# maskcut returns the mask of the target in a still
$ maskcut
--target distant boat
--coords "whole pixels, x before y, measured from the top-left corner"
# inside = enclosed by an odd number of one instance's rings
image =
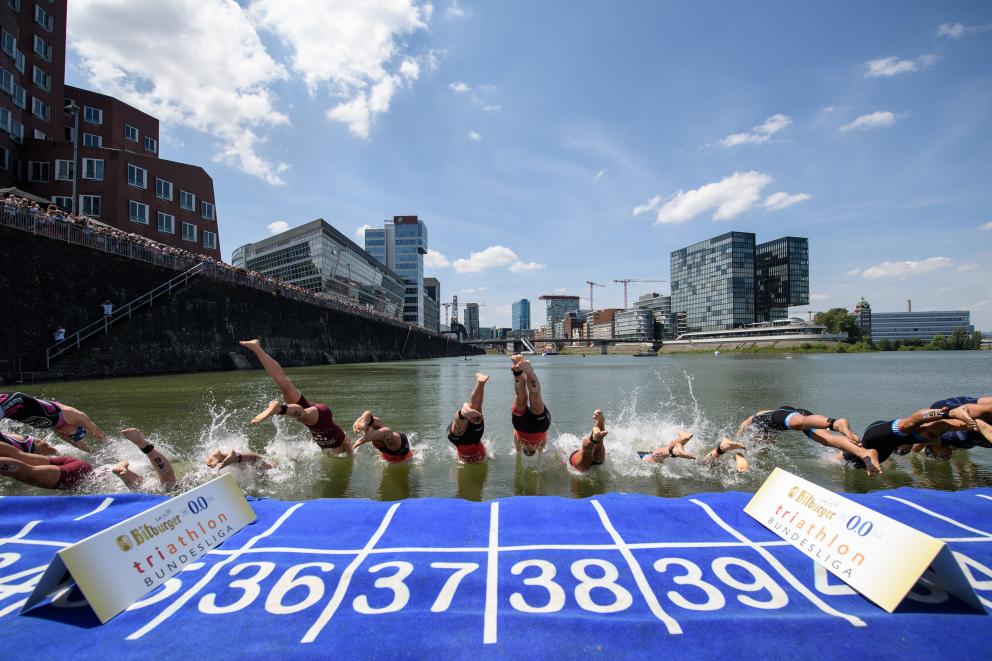
[[[719,350],[715,350],[717,351],[714,351],[714,356],[718,356],[720,355],[720,351]]]
[[[632,355],[635,357],[656,357],[659,355],[655,352],[651,351],[641,351]]]
[[[545,350],[542,355],[547,356],[552,356],[559,355],[559,352],[550,350]]]

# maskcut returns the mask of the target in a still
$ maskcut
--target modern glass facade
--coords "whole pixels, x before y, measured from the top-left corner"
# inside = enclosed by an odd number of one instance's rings
[[[424,288],[424,295],[423,299],[425,320],[424,327],[435,332],[440,332],[440,312],[441,302],[440,283],[437,278],[429,277],[423,278]]]
[[[464,324],[467,332],[470,339],[479,339],[479,307],[477,303],[468,303],[465,305],[464,318]]]
[[[637,308],[616,312],[614,319],[614,329],[615,337],[619,339],[634,339],[649,340],[654,339],[654,316],[650,310]]]
[[[511,322],[512,330],[525,330],[530,329],[530,303],[528,299],[520,299],[512,304],[512,320]]]
[[[651,312],[654,320],[656,331],[661,339],[674,339],[674,320],[672,314],[672,301],[671,296],[665,296],[654,292],[641,295],[638,299],[636,305],[637,309],[647,310]]]
[[[559,338],[563,337],[563,320],[568,312],[579,310],[579,296],[552,295],[545,295],[538,298],[546,302],[546,326],[550,338]]]
[[[788,318],[788,308],[809,304],[809,262],[808,239],[788,236],[757,245],[755,249],[756,288],[755,297],[755,322],[771,321]]]
[[[926,343],[931,341],[935,335],[950,336],[958,327],[970,334],[974,332],[974,328],[970,321],[970,311],[965,310],[943,311],[872,313],[870,318],[871,338],[874,343],[884,339],[892,340],[901,339],[918,339]]]
[[[323,292],[350,303],[376,310],[388,316],[399,318],[403,305],[404,287],[399,276],[384,267],[368,253],[321,218],[264,240],[240,247],[232,253],[233,266],[259,272],[272,278],[318,292]]]
[[[672,309],[675,313],[685,313],[685,326],[688,332],[730,329],[754,322],[755,308],[755,234],[742,232],[730,232],[672,252],[670,261]]]
[[[366,251],[388,268],[401,276],[404,284],[403,320],[421,326],[425,326],[423,302],[423,257],[428,251],[428,238],[426,226],[417,216],[394,216],[392,220],[386,220],[383,229],[366,229],[365,234]]]

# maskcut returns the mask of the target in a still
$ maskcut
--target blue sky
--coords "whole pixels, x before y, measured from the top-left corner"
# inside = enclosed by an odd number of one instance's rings
[[[968,308],[977,327],[992,330],[992,8],[987,2],[811,3],[511,2],[251,0],[186,0],[148,5],[110,0],[76,0],[69,5],[68,81],[116,95],[162,119],[162,157],[203,165],[214,178],[223,253],[269,235],[272,223],[301,224],[321,216],[349,235],[394,215],[418,214],[428,224],[431,250],[427,272],[441,279],[444,298],[483,302],[482,324],[509,326],[511,301],[555,292],[588,296],[587,279],[610,285],[595,290],[595,307],[623,305],[618,278],[668,279],[670,251],[729,230],[756,232],[759,242],[788,234],[810,238],[812,305],[796,312],[853,306],[862,295],[879,311],[902,310],[911,297],[914,310]],[[631,284],[631,296],[667,287]]]

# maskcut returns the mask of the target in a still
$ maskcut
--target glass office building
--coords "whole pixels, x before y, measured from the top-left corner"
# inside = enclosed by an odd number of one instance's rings
[[[562,323],[567,313],[579,310],[579,296],[557,295],[543,295],[538,298],[546,302],[546,326],[549,336],[553,338],[559,338],[563,337],[564,328]]]
[[[423,302],[424,289],[423,280],[423,258],[428,249],[428,238],[426,226],[417,216],[394,216],[392,220],[385,221],[385,225],[382,229],[372,228],[365,230],[365,248],[374,257],[389,269],[400,275],[404,284],[403,320],[424,327],[425,321]]]
[[[969,334],[974,333],[974,328],[970,321],[970,310],[954,310],[952,311],[940,311],[871,313],[870,320],[871,340],[876,343],[884,339],[892,340],[918,339],[928,344],[935,335],[949,336],[959,327]]]
[[[809,304],[809,262],[808,239],[788,236],[757,245],[755,249],[755,322],[761,322],[788,318],[788,308]]]
[[[404,287],[399,275],[391,271],[339,231],[321,218],[309,223],[254,243],[237,248],[232,254],[232,264],[237,267],[259,272],[267,276],[317,292],[322,292],[349,303],[376,310],[388,316],[400,318],[404,300]]]
[[[433,277],[426,277],[423,279],[424,287],[424,295],[423,299],[425,323],[424,327],[435,332],[440,332],[440,312],[441,302],[440,283],[438,279]]]
[[[512,303],[512,317],[511,322],[512,330],[525,330],[530,329],[530,303],[528,299],[521,299]]]
[[[479,332],[480,328],[479,315],[479,305],[476,303],[468,303],[465,305],[464,318],[464,323],[469,339],[480,339]]]
[[[730,232],[672,252],[670,261],[672,311],[685,314],[685,327],[689,332],[731,329],[754,322],[755,310],[755,234],[742,232]]]

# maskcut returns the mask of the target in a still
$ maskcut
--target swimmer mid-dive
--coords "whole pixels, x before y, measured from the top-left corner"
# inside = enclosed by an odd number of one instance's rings
[[[220,449],[216,449],[206,458],[206,465],[211,468],[221,469],[234,464],[238,464],[242,467],[266,471],[274,467],[274,463],[270,463],[263,457],[255,453],[248,451],[239,452],[233,449],[227,452]]]
[[[939,443],[919,443],[914,445],[913,452],[919,452],[925,450],[927,457],[939,459],[949,459],[955,450],[969,449],[977,447],[992,448],[992,438],[988,433],[990,427],[987,421],[992,421],[992,396],[959,396],[940,400],[930,405],[931,409],[947,408],[951,410],[960,409],[957,415],[968,424],[968,428],[945,432],[939,436]]]
[[[167,490],[175,488],[177,482],[172,465],[168,458],[158,450],[145,437],[141,430],[136,428],[121,429],[121,434],[144,454],[146,455],[161,485]],[[136,490],[141,486],[144,480],[142,476],[130,470],[128,461],[123,461],[113,467],[112,472],[120,478],[129,489]]]
[[[685,431],[679,431],[675,439],[671,440],[665,445],[649,452],[641,451],[637,452],[638,456],[645,462],[650,463],[663,463],[670,459],[675,458],[694,460],[694,456],[685,450],[684,446],[693,438],[693,434]]]
[[[107,440],[106,434],[82,411],[59,402],[35,398],[20,392],[0,392],[0,419],[5,418],[37,428],[50,428],[62,439],[87,452],[93,451],[82,439],[89,433],[102,442]]]
[[[9,445],[25,453],[34,454],[45,456],[53,456],[58,454],[58,450],[52,445],[46,441],[33,437],[35,436],[0,432],[0,441]]]
[[[739,451],[734,453],[735,466],[736,470],[741,473],[746,472],[749,468],[749,462],[739,450],[743,450],[744,446],[740,443],[736,442],[725,436],[721,440],[716,447],[705,456],[702,461],[711,463],[718,460],[723,455],[732,451]]]
[[[469,402],[464,403],[456,413],[448,429],[448,439],[456,448],[458,459],[464,463],[477,463],[485,460],[487,455],[482,439],[484,432],[484,417],[482,412],[485,386],[489,376],[478,371],[476,375],[476,382],[472,390]]]
[[[597,409],[593,414],[594,426],[588,435],[582,439],[581,447],[573,452],[569,457],[569,463],[578,471],[585,472],[593,466],[604,464],[606,454],[603,442],[609,432],[605,428],[605,417],[602,411]]]
[[[529,456],[543,450],[546,444],[548,430],[551,424],[550,413],[543,401],[540,383],[530,362],[518,353],[510,357],[513,364],[511,368],[514,378],[515,399],[511,408],[515,447],[517,451]]]
[[[318,402],[310,403],[286,375],[281,365],[262,349],[259,339],[240,341],[240,345],[252,351],[267,373],[275,382],[280,389],[284,401],[272,400],[267,408],[251,420],[251,424],[258,424],[274,415],[287,415],[295,419],[308,428],[315,443],[324,451],[337,454],[351,454],[352,446],[346,434],[334,421],[331,409],[325,404]]]
[[[92,473],[93,469],[89,463],[73,457],[63,456],[46,457],[21,451],[5,443],[0,443],[0,475],[5,475],[29,485],[47,489],[64,490],[72,489]]]
[[[815,442],[841,451],[857,457],[862,460],[870,476],[881,472],[880,462],[875,452],[858,445],[858,436],[852,432],[848,419],[842,418],[832,418],[790,406],[782,406],[776,409],[759,411],[740,423],[737,432],[738,439],[745,432],[750,431],[760,440],[769,440],[779,433],[785,431],[799,431]]]
[[[381,420],[373,415],[371,411],[366,410],[355,422],[353,426],[354,433],[362,435],[352,444],[355,449],[366,443],[371,443],[380,453],[383,460],[392,463],[399,463],[407,461],[412,458],[413,454],[406,434],[395,431],[383,425]]]

